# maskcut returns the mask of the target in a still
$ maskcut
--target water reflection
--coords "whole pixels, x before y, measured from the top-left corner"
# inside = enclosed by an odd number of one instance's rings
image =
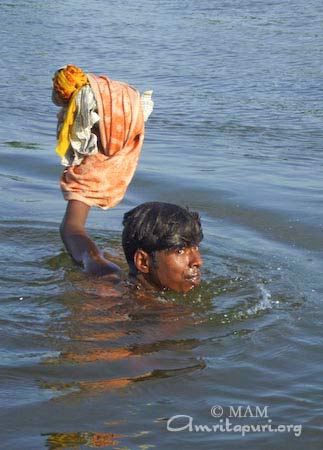
[[[69,433],[50,433],[46,439],[46,447],[50,450],[77,449],[81,448],[79,446],[84,446],[91,448],[101,448],[114,447],[119,444],[119,439],[123,436],[118,434],[112,433],[105,433],[83,432],[71,432]]]
[[[86,393],[125,388],[136,382],[178,376],[187,372],[204,369],[204,363],[192,357],[178,367],[168,367],[162,356],[157,360],[155,355],[162,355],[171,352],[188,351],[200,346],[200,339],[180,337],[181,332],[188,326],[194,325],[196,319],[193,308],[189,301],[176,303],[176,298],[164,296],[155,296],[140,289],[136,289],[126,282],[119,286],[110,285],[98,280],[83,279],[77,286],[80,296],[74,294],[65,300],[70,313],[58,322],[51,324],[48,333],[52,338],[58,339],[59,353],[43,360],[43,364],[61,374],[59,382],[48,379],[40,382],[42,388],[58,391],[66,397],[82,395]],[[80,366],[80,370],[75,371],[75,366]],[[108,379],[105,373],[109,373]]]
[[[40,382],[41,388],[59,392],[64,399],[77,397],[104,391],[112,391],[132,387],[134,383],[178,376],[206,368],[202,357],[196,357],[196,350],[210,342],[220,341],[229,336],[239,336],[253,331],[241,326],[246,320],[271,309],[270,297],[267,290],[239,277],[222,279],[202,283],[201,287],[185,296],[170,294],[155,297],[126,283],[119,287],[87,279],[76,285],[80,295],[75,294],[66,300],[70,313],[63,320],[51,325],[49,332],[51,336],[59,337],[59,354],[43,359],[43,364],[56,371],[55,380],[47,379]],[[201,337],[191,337],[193,328],[203,323],[212,323],[213,327],[209,335],[205,334]],[[170,354],[176,359],[176,366],[169,367]],[[230,296],[231,302],[225,300],[225,305],[221,305],[220,297]],[[184,334],[187,329],[191,330],[188,337]],[[230,329],[222,329],[228,324],[232,325]]]
[[[74,398],[79,397],[83,394],[95,393],[103,391],[115,390],[130,387],[133,383],[146,381],[150,381],[174,377],[179,377],[192,372],[204,369],[207,365],[203,362],[197,362],[195,365],[181,368],[164,370],[166,369],[159,369],[136,376],[125,378],[120,378],[96,381],[78,381],[67,383],[61,383],[57,382],[51,383],[43,383],[39,386],[46,389],[58,390],[62,392],[67,391],[64,397],[65,399],[67,394],[69,398]]]

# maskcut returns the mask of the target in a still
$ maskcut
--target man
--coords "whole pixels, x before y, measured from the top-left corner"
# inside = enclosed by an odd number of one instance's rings
[[[198,214],[172,204],[157,202],[151,202],[139,205],[124,215],[122,241],[124,251],[129,267],[129,277],[145,288],[153,291],[170,290],[185,293],[197,286],[200,282],[200,271],[202,264],[199,248],[203,235]],[[86,273],[107,277],[114,282],[121,280],[120,268],[103,257],[95,244],[87,234],[84,227],[91,206],[76,200],[70,200],[60,229],[62,239],[68,251],[77,264],[81,265]]]

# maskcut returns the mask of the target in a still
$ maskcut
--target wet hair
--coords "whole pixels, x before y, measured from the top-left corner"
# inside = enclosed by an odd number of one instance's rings
[[[123,248],[129,267],[131,274],[135,274],[137,270],[134,263],[134,256],[137,250],[141,249],[150,254],[156,251],[177,248],[194,246],[199,245],[203,238],[203,234],[198,213],[189,211],[189,210],[173,204],[157,202],[144,203],[125,213],[123,220],[123,227],[122,242]]]

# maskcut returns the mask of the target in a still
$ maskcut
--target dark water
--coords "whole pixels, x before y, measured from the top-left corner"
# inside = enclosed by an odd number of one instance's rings
[[[64,0],[2,0],[0,4],[1,22],[0,106],[1,110],[0,149],[0,227],[1,257],[0,352],[1,448],[8,450],[113,448],[128,449],[322,449],[323,208],[322,203],[322,12],[322,1],[256,1],[164,0],[142,1]],[[168,295],[151,304],[137,295],[121,295],[110,287],[86,277],[71,263],[62,246],[57,230],[65,208],[58,184],[61,167],[55,153],[55,107],[50,102],[51,78],[56,68],[71,62],[89,71],[128,81],[142,90],[154,89],[155,110],[148,124],[144,147],[137,174],[122,203],[108,212],[92,210],[88,230],[98,243],[125,267],[120,246],[121,219],[124,212],[142,201],[161,200],[187,205],[201,213],[205,235],[202,250],[205,262],[204,279],[199,289],[185,297]],[[192,417],[192,430],[174,431],[167,430],[167,420],[178,414]],[[193,426],[223,424],[229,418],[236,430],[196,431]],[[248,425],[271,424],[277,430],[248,431]],[[187,417],[172,423],[177,429],[189,423]],[[287,425],[301,425],[303,429],[291,428],[287,432]],[[231,417],[234,410],[241,417]]]

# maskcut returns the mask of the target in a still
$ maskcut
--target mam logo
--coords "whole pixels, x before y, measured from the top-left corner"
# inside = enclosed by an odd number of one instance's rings
[[[269,406],[260,407],[258,406],[254,407],[249,405],[245,407],[241,406],[237,406],[239,407],[230,406],[229,413],[229,417],[232,418],[232,417],[239,418],[248,418],[255,417],[268,418],[268,410]]]

